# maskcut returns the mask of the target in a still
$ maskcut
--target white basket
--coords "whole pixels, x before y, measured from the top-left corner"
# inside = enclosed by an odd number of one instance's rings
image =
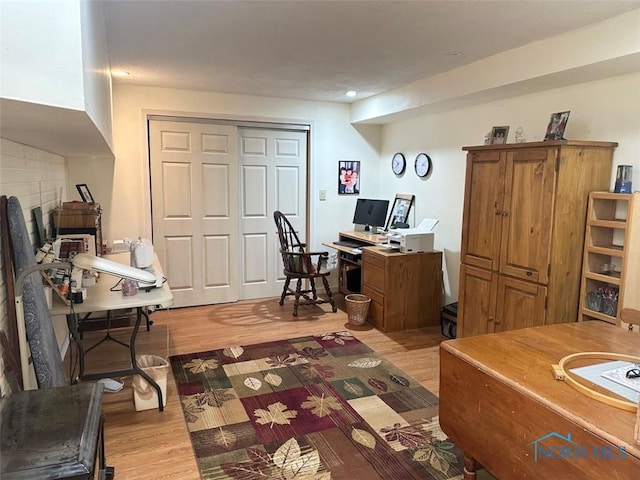
[[[154,355],[140,355],[136,357],[137,362],[141,369],[153,379],[159,386],[162,392],[163,406],[166,406],[167,398],[167,380],[169,365],[168,361],[161,357]],[[151,385],[140,375],[134,375],[132,384],[136,411],[158,408],[158,397],[156,389]]]

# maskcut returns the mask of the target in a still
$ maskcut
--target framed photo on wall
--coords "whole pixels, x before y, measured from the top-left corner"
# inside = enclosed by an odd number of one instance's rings
[[[95,203],[87,184],[76,184],[76,187],[83,202],[91,203]]]
[[[355,194],[359,194],[360,186],[360,161],[339,161],[338,176],[338,194],[342,195]]]
[[[493,126],[490,139],[490,144],[502,144],[507,143],[507,139],[509,130],[509,126]]]

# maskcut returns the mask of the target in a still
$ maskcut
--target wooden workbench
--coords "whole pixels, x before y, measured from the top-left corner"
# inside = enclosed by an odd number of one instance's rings
[[[473,479],[476,467],[479,463],[500,479],[588,479],[627,480],[640,478],[640,447],[633,438],[636,414],[600,402],[555,379],[551,367],[567,355],[587,351],[597,351],[636,355],[640,354],[640,335],[598,321],[544,326],[446,341],[440,345],[440,423],[443,430],[465,453],[466,479]],[[540,447],[554,457],[546,456]]]

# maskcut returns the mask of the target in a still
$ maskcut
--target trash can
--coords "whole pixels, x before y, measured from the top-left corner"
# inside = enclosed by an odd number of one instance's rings
[[[163,406],[166,406],[167,396],[166,392],[167,378],[169,366],[168,361],[161,357],[154,355],[140,355],[135,357],[139,367],[155,381],[160,387],[162,394]],[[157,390],[151,385],[140,375],[134,375],[132,383],[135,407],[136,411],[158,408]]]
[[[350,294],[345,296],[348,320],[348,323],[355,326],[359,326],[364,324],[366,320],[371,300],[370,298],[362,294]]]
[[[441,331],[442,335],[451,338],[456,338],[457,334],[457,316],[458,302],[457,302],[446,305],[441,308]]]

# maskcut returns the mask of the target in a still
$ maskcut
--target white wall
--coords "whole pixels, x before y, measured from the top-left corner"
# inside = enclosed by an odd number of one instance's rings
[[[109,55],[107,49],[106,28],[102,2],[81,2],[81,20],[82,56],[84,87],[84,108],[89,116],[103,136],[111,149],[113,145],[112,130],[112,105],[111,76],[109,64]]]
[[[66,199],[67,170],[66,161],[63,157],[4,139],[0,137],[0,195],[13,196],[18,198],[22,207],[27,227],[31,240],[35,244],[35,229],[31,211],[34,207],[41,206],[47,231],[50,232],[50,217],[48,213],[56,207],[62,199]],[[0,242],[0,265],[2,272],[0,279],[0,330],[7,332],[8,319],[7,315],[6,278],[6,271],[1,253],[2,247]],[[54,322],[54,327],[58,336],[58,341],[62,351],[65,347],[67,329],[64,317],[55,317]],[[0,357],[0,389],[3,395],[9,391],[5,375],[5,368]]]
[[[550,113],[571,110],[565,135],[567,139],[611,141],[620,143],[615,152],[611,178],[611,190],[614,186],[616,166],[620,164],[635,165],[633,182],[636,190],[640,188],[640,74],[632,74],[600,81],[587,83],[447,112],[427,115],[414,119],[395,122],[383,127],[381,154],[380,195],[391,199],[398,193],[411,193],[416,195],[416,221],[426,217],[438,218],[440,222],[435,231],[435,246],[445,252],[447,302],[457,301],[460,254],[461,230],[465,167],[465,153],[460,149],[464,146],[484,144],[484,135],[494,126],[510,125],[508,143],[515,142],[515,130],[522,126],[526,141],[543,140]],[[414,173],[413,162],[418,152],[425,152],[432,157],[433,171],[429,178],[421,180]],[[407,170],[400,179],[392,174],[390,166],[392,154],[398,151],[403,152],[407,158]]]
[[[87,159],[69,159],[69,184],[88,183],[94,197],[103,207],[103,227],[106,240],[141,235],[150,238],[151,230],[148,160],[145,117],[149,113],[214,118],[311,124],[311,167],[310,171],[312,196],[311,215],[312,230],[310,244],[312,248],[319,247],[321,242],[335,239],[338,231],[352,228],[352,218],[356,196],[337,196],[338,160],[358,160],[362,162],[361,197],[377,196],[379,175],[379,126],[352,126],[349,122],[349,105],[318,102],[311,102],[206,92],[119,85],[114,84],[114,144],[115,162]],[[327,201],[317,201],[319,189],[327,190]]]
[[[61,0],[56,2],[33,1],[29,2],[0,2],[0,27],[1,59],[0,96],[11,99],[79,110],[84,109],[84,99],[80,23],[80,0]]]

